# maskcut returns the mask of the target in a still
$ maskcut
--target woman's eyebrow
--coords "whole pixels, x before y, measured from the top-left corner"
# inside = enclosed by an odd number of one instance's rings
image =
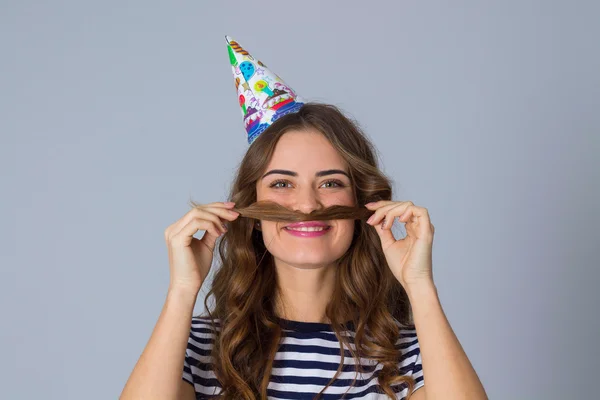
[[[316,177],[320,177],[328,175],[337,174],[342,174],[351,179],[347,172],[337,169],[330,169],[316,172],[315,175]],[[261,180],[267,176],[273,174],[280,174],[292,176],[297,177],[298,173],[293,171],[280,169],[275,169],[266,173],[262,176]]]

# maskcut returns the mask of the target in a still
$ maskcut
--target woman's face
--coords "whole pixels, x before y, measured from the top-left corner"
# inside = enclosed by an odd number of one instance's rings
[[[291,209],[305,213],[335,205],[355,206],[354,193],[349,176],[348,166],[336,150],[322,134],[315,130],[309,131],[288,131],[279,140],[263,177],[257,183],[257,200],[271,200]],[[344,255],[350,246],[354,231],[354,219],[341,220],[313,221],[327,224],[328,228],[320,234],[301,232],[295,234],[286,227],[289,223],[261,220],[260,224],[265,245],[278,263],[282,262],[297,268],[317,268],[329,265]]]

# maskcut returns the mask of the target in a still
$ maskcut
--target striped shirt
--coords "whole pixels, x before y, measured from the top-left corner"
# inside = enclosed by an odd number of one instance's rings
[[[276,354],[267,391],[268,399],[289,399],[310,400],[325,387],[338,368],[341,360],[339,342],[330,324],[294,321],[279,319],[283,330],[280,346]],[[194,386],[197,399],[210,399],[212,395],[219,394],[221,387],[212,370],[210,352],[214,337],[210,319],[206,316],[193,317],[185,357],[182,379]],[[344,366],[341,373],[319,398],[326,400],[340,399],[345,392],[344,399],[356,399],[365,400],[390,398],[379,388],[377,376],[383,365],[361,357],[361,363],[364,367],[364,373],[356,373],[355,361],[349,350],[345,347]],[[402,326],[396,321],[400,334],[395,346],[402,351],[402,358],[398,365],[401,375],[412,376],[416,382],[415,391],[424,385],[420,350],[414,325]],[[408,393],[408,386],[404,383],[390,386],[398,399],[405,399]],[[350,332],[346,331],[353,349],[353,325],[349,323]],[[215,322],[219,331],[219,319]],[[356,376],[354,386],[350,386]]]

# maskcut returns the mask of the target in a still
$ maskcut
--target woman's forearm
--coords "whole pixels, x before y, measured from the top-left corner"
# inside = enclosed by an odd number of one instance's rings
[[[425,392],[427,400],[451,400],[455,399],[468,400],[481,400],[488,399],[483,386],[448,321],[442,309],[437,290],[433,282],[411,287],[407,290],[411,305],[421,353]]]
[[[134,368],[120,396],[120,400],[143,399],[147,400],[158,399],[176,399],[181,382],[186,347],[190,331],[192,315],[198,292],[187,290],[170,289],[168,293],[164,306],[150,338],[144,350]]]

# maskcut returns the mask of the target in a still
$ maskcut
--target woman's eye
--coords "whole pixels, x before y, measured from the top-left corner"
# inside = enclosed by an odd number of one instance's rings
[[[277,186],[277,185],[282,184],[286,184],[289,182],[283,181],[277,181],[273,182],[270,186],[271,188],[275,187],[276,188],[281,188],[281,186]]]
[[[327,186],[330,187],[334,187],[332,188],[338,187],[342,187],[346,186],[340,181],[336,180],[330,180],[325,182],[324,181],[323,185],[328,185],[332,184],[335,186]],[[279,180],[274,182],[268,187],[275,188],[283,188],[286,186],[277,186],[281,184],[282,184],[286,185],[290,183],[289,181],[283,180]]]
[[[332,187],[343,187],[344,185],[341,181],[335,180],[331,180],[327,181],[323,184],[334,184],[338,186],[329,186]]]

